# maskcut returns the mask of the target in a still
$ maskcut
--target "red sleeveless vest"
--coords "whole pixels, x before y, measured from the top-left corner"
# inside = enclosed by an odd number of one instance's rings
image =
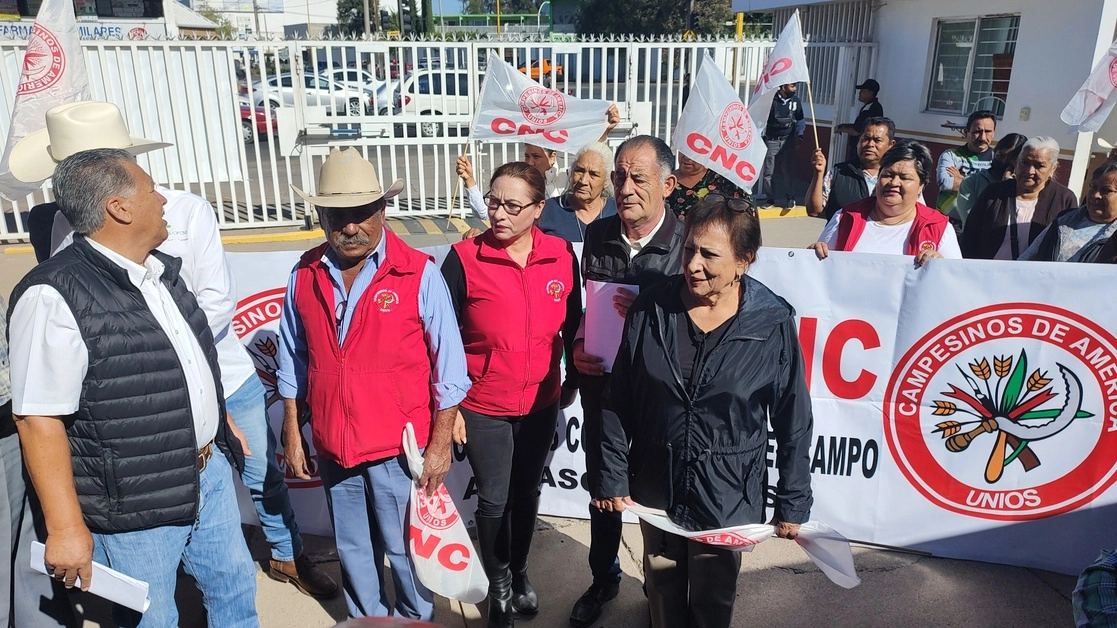
[[[339,346],[333,284],[322,258],[328,243],[304,253],[296,270],[294,303],[304,326],[308,351],[307,401],[310,409],[313,440],[317,452],[346,468],[399,455],[405,423],[413,423],[419,447],[425,446],[429,437],[430,424],[435,410],[431,388],[431,366],[419,311],[419,296],[422,274],[429,257],[411,248],[386,228],[386,254],[371,283],[358,302],[347,306],[355,309],[343,346]]]
[[[949,226],[949,219],[941,213],[922,204],[917,203],[917,210],[909,236],[905,244],[904,255],[916,255],[925,248],[938,249],[944,232]],[[835,250],[842,251],[852,251],[863,232],[869,216],[875,205],[876,200],[874,196],[856,202],[844,207],[839,221],[837,246]]]

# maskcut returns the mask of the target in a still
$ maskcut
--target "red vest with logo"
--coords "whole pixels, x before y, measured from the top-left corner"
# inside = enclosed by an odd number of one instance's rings
[[[461,260],[466,284],[466,298],[462,306],[461,321],[462,337],[472,386],[461,405],[469,410],[494,416],[520,416],[540,410],[557,401],[560,395],[560,364],[563,348],[560,332],[566,317],[567,298],[575,288],[573,247],[565,240],[545,234],[532,227],[533,247],[525,267],[521,268],[501,249],[490,231],[475,238],[457,243],[454,248]]]
[[[304,253],[296,270],[294,304],[303,323],[308,353],[307,401],[310,409],[313,440],[317,452],[347,468],[401,454],[404,424],[413,423],[419,447],[427,445],[434,406],[431,390],[431,367],[419,311],[419,297],[422,274],[429,257],[409,247],[389,230],[384,230],[386,253],[370,284],[357,303],[347,305],[354,309],[344,344],[339,347],[333,282],[322,258],[328,243]]]
[[[949,219],[940,212],[917,202],[916,215],[903,252],[904,255],[918,255],[923,248],[939,249],[942,236],[949,226]],[[835,250],[842,251],[852,251],[863,232],[876,202],[876,197],[872,196],[844,207],[839,221],[837,246]]]

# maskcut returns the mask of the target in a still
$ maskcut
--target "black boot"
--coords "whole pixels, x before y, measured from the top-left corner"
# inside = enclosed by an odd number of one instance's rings
[[[538,596],[527,575],[527,562],[536,522],[539,502],[538,495],[533,500],[516,502],[511,514],[511,555],[510,567],[512,575],[512,608],[521,615],[532,616],[538,613],[539,605]]]
[[[509,567],[508,551],[509,541],[509,522],[510,518],[508,514],[501,517],[475,517],[482,563],[489,581],[489,603],[488,628],[514,628],[514,614],[511,603],[512,597],[511,583],[512,577]]]

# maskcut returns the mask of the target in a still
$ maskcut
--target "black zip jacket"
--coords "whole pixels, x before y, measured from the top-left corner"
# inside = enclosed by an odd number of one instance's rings
[[[745,276],[745,293],[738,314],[686,388],[681,375],[676,344],[677,316],[687,316],[678,295],[685,287],[680,275],[641,293],[627,315],[624,334],[605,399],[602,432],[603,469],[599,477],[590,479],[603,497],[628,496],[641,505],[666,510],[673,522],[692,531],[763,522],[769,417],[777,440],[776,467],[780,475],[775,495],[775,515],[782,521],[799,524],[808,520],[812,501],[809,466],[813,419],[792,307],[760,282]]]

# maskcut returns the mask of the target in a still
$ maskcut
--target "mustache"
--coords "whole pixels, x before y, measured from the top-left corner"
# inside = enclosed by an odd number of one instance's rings
[[[340,232],[336,237],[334,243],[337,246],[342,247],[356,245],[367,245],[370,241],[368,236],[362,233],[358,233],[353,235],[348,235]]]

